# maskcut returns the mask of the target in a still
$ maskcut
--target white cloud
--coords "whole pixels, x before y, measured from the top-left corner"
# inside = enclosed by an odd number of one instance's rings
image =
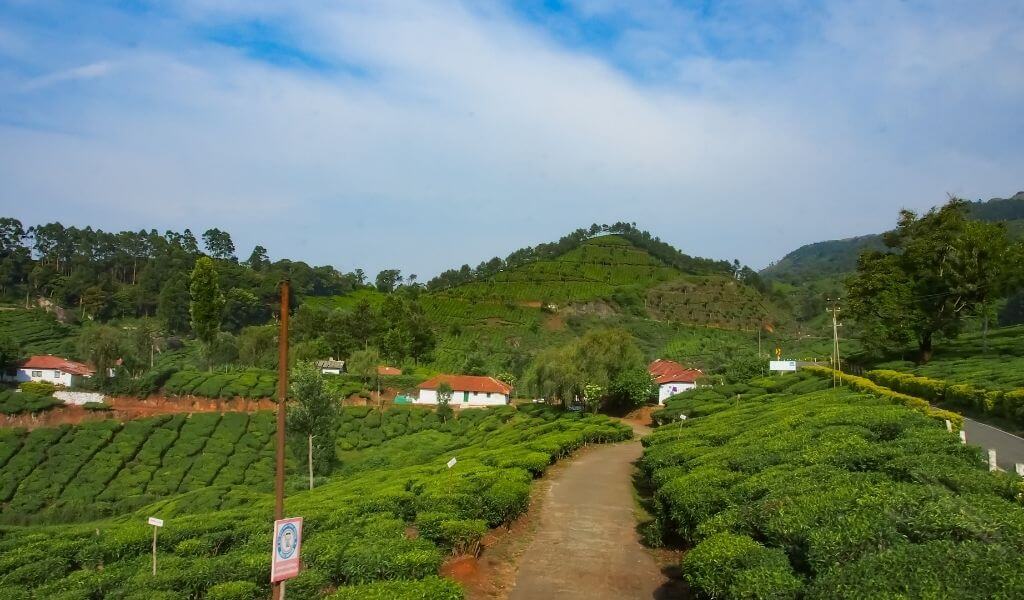
[[[51,73],[30,79],[21,86],[21,91],[34,91],[65,82],[74,81],[89,80],[105,76],[113,70],[113,64],[107,61],[100,61]]]
[[[899,205],[923,206],[943,200],[946,190],[984,197],[1016,192],[1024,163],[1021,150],[990,148],[1001,127],[1020,132],[1021,115],[998,110],[1005,102],[1021,100],[1019,61],[1024,53],[1005,14],[980,15],[958,27],[959,14],[921,20],[905,11],[837,9],[823,17],[821,34],[800,42],[781,59],[679,55],[672,79],[652,82],[625,74],[600,55],[564,46],[497,7],[471,10],[454,3],[407,2],[304,4],[284,15],[279,5],[219,1],[190,2],[184,17],[204,26],[248,18],[285,18],[305,50],[331,63],[355,64],[365,71],[285,69],[246,56],[245,52],[166,32],[152,37],[189,43],[136,47],[88,42],[94,61],[22,82],[54,97],[17,108],[31,128],[8,125],[0,130],[0,204],[30,222],[60,218],[107,227],[228,228],[241,249],[263,242],[272,254],[374,269],[394,265],[422,275],[549,239],[593,221],[631,220],[689,252],[764,264],[803,242],[877,230],[890,224]],[[644,18],[653,40],[671,36],[679,20]],[[991,89],[990,114],[975,115],[969,105]],[[630,38],[638,50],[659,43]],[[70,92],[56,83],[81,80]]]

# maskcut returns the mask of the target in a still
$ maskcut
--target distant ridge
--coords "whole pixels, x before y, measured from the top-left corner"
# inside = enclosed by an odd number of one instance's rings
[[[795,284],[814,279],[837,277],[855,270],[858,256],[865,249],[881,250],[885,247],[881,233],[836,240],[822,241],[804,245],[787,254],[779,261],[762,270],[760,274],[766,278]],[[971,217],[983,221],[999,221],[1006,222],[1012,236],[1024,238],[1024,190],[1008,198],[994,198],[987,201],[977,201],[968,203],[968,210]]]

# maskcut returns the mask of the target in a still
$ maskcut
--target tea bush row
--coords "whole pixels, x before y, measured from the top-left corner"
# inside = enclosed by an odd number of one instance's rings
[[[1013,475],[987,472],[979,449],[965,445],[932,418],[887,399],[845,387],[833,390],[830,382],[801,375],[755,380],[744,394],[721,394],[711,388],[670,398],[668,410],[691,415],[684,423],[665,425],[643,440],[645,447],[640,469],[654,491],[654,513],[663,538],[691,546],[681,568],[692,590],[702,598],[1017,597],[1024,586],[1024,510],[1020,505],[1021,479]]]
[[[563,448],[601,440],[626,439],[632,431],[604,417],[569,415],[531,408],[521,411],[511,408],[466,412],[454,421],[465,421],[457,432],[426,429],[388,439],[368,452],[353,451],[351,456],[364,462],[334,476],[312,491],[293,491],[286,500],[287,513],[304,516],[303,573],[288,584],[288,598],[462,598],[456,583],[436,576],[447,554],[474,547],[488,526],[497,526],[517,518],[528,506],[533,474],[524,468],[490,466],[478,457],[502,447],[511,454],[536,452],[538,447]],[[0,587],[8,597],[121,598],[262,598],[268,596],[270,528],[274,503],[270,494],[211,486],[147,506],[124,518],[60,527],[0,527]],[[151,515],[166,519],[158,540],[159,565],[157,577],[151,576],[148,555],[152,537],[144,518]],[[347,422],[374,420],[370,412],[346,411]],[[208,499],[227,495],[230,507],[210,510]],[[377,414],[378,427],[401,416]],[[453,455],[459,460],[452,469],[445,464]]]
[[[169,415],[120,423],[113,421],[90,422],[73,428],[40,428],[28,433],[17,429],[0,430],[0,502],[6,503],[0,512],[3,521],[10,523],[78,521],[117,514],[174,494],[216,486],[245,486],[259,490],[269,490],[273,475],[273,412],[258,412],[250,415],[244,413]]]
[[[887,400],[913,409],[940,421],[947,420],[959,431],[963,426],[963,416],[953,412],[932,407],[928,401],[922,398],[895,391],[877,383],[866,377],[861,377],[846,373],[836,372],[827,367],[813,366],[803,367],[804,371],[818,376],[832,378],[834,375],[841,384],[847,385],[856,390],[868,393]]]
[[[867,378],[881,385],[903,393],[910,394],[954,408],[969,409],[980,413],[1003,417],[1024,424],[1024,388],[1009,390],[988,389],[968,384],[956,383],[889,370],[873,370],[866,373]]]
[[[6,337],[17,342],[23,354],[49,354],[64,355],[74,348],[74,328],[60,323],[51,315],[42,310],[19,310],[0,311],[0,337]]]
[[[211,372],[188,370],[176,371],[164,384],[165,393],[176,395],[191,395],[215,398],[231,398],[235,397],[252,398],[271,398],[275,396],[277,378],[273,371],[258,369],[248,369],[240,371]]]

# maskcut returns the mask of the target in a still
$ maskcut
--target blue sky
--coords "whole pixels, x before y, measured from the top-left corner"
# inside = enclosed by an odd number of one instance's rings
[[[1018,2],[737,0],[693,2],[604,0],[433,2],[415,0],[362,2],[228,0],[51,2],[44,0],[0,0],[0,211],[30,224],[52,221],[114,229],[228,229],[244,257],[256,242],[267,246],[271,255],[370,271],[393,266],[426,278],[449,266],[478,262],[595,222],[633,221],[691,254],[739,260],[759,268],[805,242],[877,232],[891,225],[899,207],[926,208],[953,194],[973,199],[1012,195],[1024,184],[1024,5]]]

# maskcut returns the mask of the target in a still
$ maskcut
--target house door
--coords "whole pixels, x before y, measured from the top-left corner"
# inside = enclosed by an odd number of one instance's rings
[[[468,391],[464,391],[463,394],[463,402],[466,403],[468,402],[469,398],[469,393]]]

